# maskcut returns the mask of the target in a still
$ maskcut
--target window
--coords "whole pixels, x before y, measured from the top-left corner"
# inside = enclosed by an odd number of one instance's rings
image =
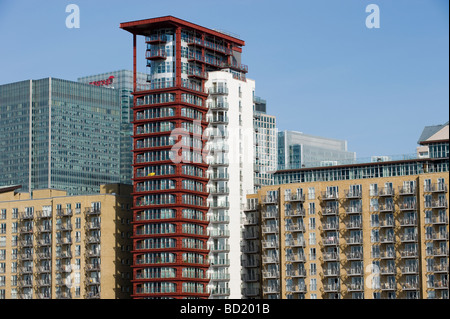
[[[370,196],[377,196],[378,194],[378,185],[376,184],[370,184]]]
[[[315,230],[315,224],[316,226],[315,222],[315,218],[313,217],[314,218],[310,218],[309,221],[309,229],[311,230]]]
[[[310,266],[310,275],[313,276],[317,274],[317,268],[316,263],[311,263]]]
[[[0,212],[0,220],[5,220],[7,215],[6,214],[6,209],[1,209]]]
[[[316,291],[317,287],[317,279],[313,278],[310,281],[310,290],[312,291]]]
[[[315,213],[315,203],[309,203],[309,213],[310,215],[314,215]]]
[[[315,245],[316,243],[316,237],[315,235],[317,234],[313,233],[309,233],[309,244],[311,245]]]
[[[309,188],[308,189],[308,199],[315,199],[315,188],[313,187]]]
[[[316,260],[316,249],[314,248],[310,248],[310,260]]]

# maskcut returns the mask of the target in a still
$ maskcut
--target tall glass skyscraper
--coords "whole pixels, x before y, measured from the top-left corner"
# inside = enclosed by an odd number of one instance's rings
[[[119,91],[55,78],[38,79],[0,85],[0,186],[21,184],[24,191],[30,191],[34,189],[51,188],[66,190],[70,194],[81,194],[98,192],[100,184],[119,182],[120,122]]]
[[[120,116],[120,183],[127,184],[132,184],[132,163],[133,159],[132,152],[132,128],[133,114],[132,110],[133,104],[133,98],[132,94],[133,90],[133,71],[129,70],[121,70],[81,77],[77,79],[80,82],[98,86],[119,90]],[[137,72],[137,83],[140,85],[147,83],[147,74],[143,73]]]

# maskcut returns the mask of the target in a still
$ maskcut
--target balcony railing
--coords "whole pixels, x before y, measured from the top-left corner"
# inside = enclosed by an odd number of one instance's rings
[[[442,183],[439,183],[435,184],[425,185],[424,190],[426,192],[447,192],[447,185]]]
[[[299,194],[296,193],[292,194],[286,194],[285,197],[285,201],[305,201],[305,195],[303,194]]]

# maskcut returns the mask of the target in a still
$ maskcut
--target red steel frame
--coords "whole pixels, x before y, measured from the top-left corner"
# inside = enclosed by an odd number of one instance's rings
[[[136,149],[137,140],[144,137],[170,135],[171,132],[155,133],[136,135],[136,127],[141,124],[167,120],[168,119],[155,119],[137,120],[133,121],[133,140],[134,146],[133,167],[134,175],[133,184],[134,188],[133,199],[133,281],[133,298],[208,298],[207,285],[208,256],[207,243],[208,238],[206,229],[209,223],[206,219],[208,208],[206,204],[208,194],[206,188],[207,182],[206,171],[209,166],[205,163],[189,163],[203,171],[203,177],[186,176],[182,174],[182,166],[187,163],[174,164],[171,160],[151,163],[152,164],[137,163],[136,159],[138,154],[147,151],[170,150],[172,146],[155,147],[144,149]],[[207,127],[206,116],[207,111],[206,104],[207,93],[204,93],[205,79],[201,80],[203,92],[195,91],[182,87],[181,78],[181,33],[182,29],[193,31],[203,39],[207,36],[216,38],[225,43],[229,51],[241,52],[241,46],[245,45],[244,41],[210,29],[170,16],[130,22],[120,24],[121,28],[133,34],[133,59],[134,105],[133,110],[135,120],[137,111],[149,108],[168,106],[175,108],[175,116],[169,118],[174,123],[176,128],[180,128],[183,121],[192,121],[192,119],[181,117],[181,107],[187,106],[201,112],[203,116],[201,124],[203,130]],[[176,37],[176,66],[175,87],[142,91],[137,91],[136,74],[136,39],[137,35],[146,36],[161,28],[174,28]],[[168,193],[176,195],[176,204],[171,204],[144,206],[136,206],[137,199],[143,195],[158,194]],[[170,179],[175,181],[176,189],[138,192],[136,188],[137,183],[153,179]],[[137,264],[137,258],[146,253],[158,253],[161,252],[176,253],[176,263]],[[142,211],[146,209],[157,209],[159,208],[173,208],[176,212],[176,217],[172,219],[141,220],[135,217]],[[176,278],[160,278],[148,279],[138,278],[137,274],[141,269],[167,267],[176,268]],[[162,165],[167,164],[175,166],[175,173],[171,175],[138,177],[136,173],[137,169],[152,165]],[[176,282],[176,291],[167,293],[142,293],[137,289],[144,282]],[[176,225],[176,232],[167,234],[141,235],[136,230],[144,225],[165,222]],[[144,250],[137,248],[137,244],[148,238],[176,238],[176,247]],[[141,105],[137,106],[136,100],[142,96],[157,93],[175,93],[175,101],[163,104]],[[182,278],[182,270],[185,266],[203,270],[205,278]],[[193,194],[202,197],[204,206],[199,206],[183,204],[181,199],[183,194]],[[203,235],[190,234],[182,233],[181,227],[183,223],[195,224],[204,228]],[[188,179],[203,183],[203,192],[199,192],[182,189],[182,181]],[[182,261],[182,254],[191,252],[203,256],[204,264],[190,264]],[[190,208],[204,213],[204,220],[185,219],[182,215],[182,209]],[[195,95],[203,100],[203,106],[198,106],[180,101],[182,92]],[[203,249],[187,248],[182,247],[183,238],[191,238],[203,241]],[[203,292],[191,293],[182,291],[182,284],[189,282],[204,285]],[[206,71],[206,64],[202,63],[202,72]],[[228,61],[230,62],[230,56],[226,53]],[[205,48],[202,48],[202,56],[205,52]]]

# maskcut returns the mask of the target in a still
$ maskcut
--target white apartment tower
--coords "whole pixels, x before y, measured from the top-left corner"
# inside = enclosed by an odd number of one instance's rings
[[[208,140],[206,144],[208,169],[208,204],[209,208],[208,215],[210,223],[208,229],[209,238],[208,242],[210,267],[208,272],[210,280],[209,289],[211,298],[241,298],[241,219],[247,193],[252,191],[254,186],[254,156],[253,101],[255,86],[255,81],[248,79],[244,81],[235,79],[232,73],[225,71],[209,72],[209,76],[205,86],[209,94],[207,101],[208,108],[207,119],[209,124],[206,133]]]

